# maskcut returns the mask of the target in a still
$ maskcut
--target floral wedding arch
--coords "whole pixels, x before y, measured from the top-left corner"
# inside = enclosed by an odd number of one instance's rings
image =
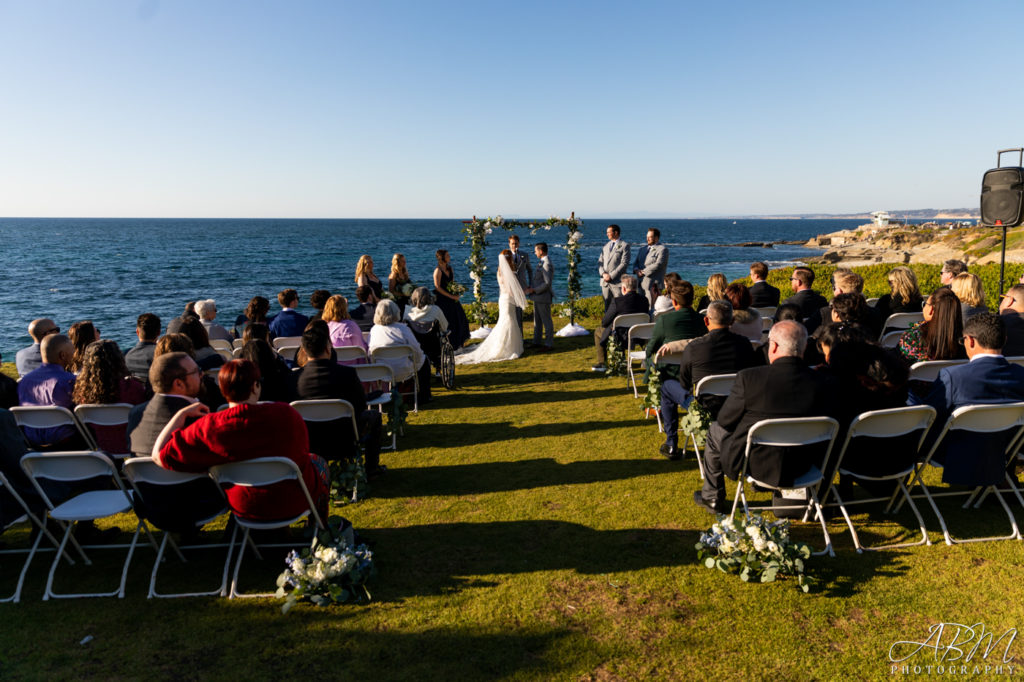
[[[575,217],[574,211],[568,219],[552,216],[545,220],[518,221],[505,219],[499,215],[493,218],[474,218],[469,221],[463,221],[463,243],[469,242],[471,247],[470,257],[466,262],[470,270],[470,277],[473,281],[474,301],[471,305],[471,316],[482,326],[486,323],[487,317],[482,286],[482,280],[487,269],[485,253],[487,238],[496,227],[512,232],[518,228],[528,229],[531,235],[535,235],[540,229],[549,230],[553,227],[562,226],[566,228],[565,246],[551,245],[555,248],[565,248],[567,253],[568,269],[567,283],[568,287],[567,305],[571,323],[558,335],[576,335],[575,315],[581,294],[581,284],[579,272],[580,252],[583,220]]]

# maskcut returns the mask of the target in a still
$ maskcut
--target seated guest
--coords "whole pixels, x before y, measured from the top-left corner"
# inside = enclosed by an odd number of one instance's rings
[[[654,371],[659,371],[663,382],[669,378],[678,379],[679,366],[674,363],[664,366],[656,365],[656,355],[661,347],[668,342],[698,338],[707,331],[702,318],[690,307],[693,300],[693,286],[688,281],[682,280],[673,285],[671,293],[674,310],[656,318],[652,334],[645,350],[647,365]]]
[[[356,418],[359,434],[352,434],[350,422],[342,423],[339,431],[336,424],[326,423],[322,429],[317,423],[307,423],[312,451],[328,460],[352,458],[356,454],[352,445],[355,438],[359,439],[365,449],[365,463],[368,476],[376,476],[384,471],[379,463],[380,447],[381,413],[375,410],[367,410],[365,393],[356,371],[331,360],[329,338],[314,328],[303,333],[302,346],[310,359],[299,373],[297,391],[300,400],[342,399],[352,404]]]
[[[940,282],[943,287],[947,287],[951,285],[953,278],[960,274],[968,272],[968,266],[964,261],[953,259],[945,261],[941,269],[940,276]]]
[[[310,297],[310,303],[315,312],[310,316],[310,320],[321,319],[326,302],[331,297],[331,293],[327,290],[323,289],[318,289],[313,291]]]
[[[74,352],[71,364],[69,370],[76,374],[81,370],[83,360],[85,351],[89,344],[100,339],[100,334],[91,321],[86,320],[74,323],[69,329],[68,335],[74,347]]]
[[[135,456],[150,457],[157,438],[164,427],[179,410],[197,402],[202,383],[203,372],[187,352],[166,352],[157,356],[151,366],[149,378],[154,394],[150,400],[135,406],[130,413],[127,428],[131,451]]]
[[[321,517],[325,519],[329,500],[328,468],[325,461],[309,453],[307,430],[301,417],[290,405],[275,402],[260,404],[261,383],[257,367],[249,361],[235,359],[221,367],[219,379],[220,389],[229,402],[229,409],[213,413],[200,404],[193,404],[178,411],[161,432],[154,445],[152,456],[159,465],[171,470],[198,473],[205,472],[215,465],[264,457],[287,457],[295,463]],[[263,488],[234,486],[227,488],[226,494],[232,509],[245,518],[257,520],[276,520],[296,516],[307,508],[307,502],[297,486],[288,481]],[[200,417],[194,424],[183,426],[190,417]]]
[[[831,352],[837,345],[858,347],[869,344],[869,340],[863,328],[856,325],[848,324],[841,321],[834,321],[820,329],[821,333],[816,342],[824,368],[832,368],[831,360]]]
[[[191,340],[186,334],[167,334],[160,338],[154,353],[154,360],[167,352],[186,352],[195,362],[195,351]],[[216,378],[203,374],[200,378],[201,387],[198,395],[199,401],[216,411],[224,402],[224,397],[221,395]]]
[[[431,325],[436,321],[442,331],[446,331],[448,327],[448,322],[442,310],[435,304],[429,291],[426,287],[417,287],[413,292],[410,298],[410,305],[406,308],[403,320],[417,322],[427,326]]]
[[[246,327],[252,324],[261,324],[268,325],[267,314],[269,310],[269,301],[265,298],[261,296],[254,296],[247,305],[243,314],[237,318],[232,333],[235,338],[242,338]]]
[[[693,498],[697,505],[718,513],[726,513],[724,475],[736,480],[742,472],[747,435],[752,426],[763,419],[828,415],[835,413],[830,380],[808,367],[801,361],[808,338],[805,327],[793,320],[775,323],[769,334],[769,365],[741,370],[737,375],[733,388],[709,430],[705,455],[705,479],[702,489],[695,492]],[[782,450],[768,446],[761,446],[752,451],[748,473],[770,485],[784,485],[807,471],[810,465],[820,465],[823,454],[815,448]]]
[[[923,297],[919,289],[915,273],[909,268],[905,266],[899,266],[889,271],[887,277],[891,292],[881,296],[874,306],[883,322],[892,314],[901,313],[916,313],[921,311],[922,307]]]
[[[0,408],[5,409],[18,405],[17,384],[18,382],[5,374],[0,373]],[[2,362],[2,355],[0,355],[0,362]]]
[[[195,309],[197,315],[205,329],[210,340],[222,340],[232,344],[233,337],[227,329],[215,322],[217,311],[216,303],[214,299],[207,299],[196,302]]]
[[[597,363],[591,369],[596,372],[602,372],[606,370],[605,364],[607,343],[614,332],[620,349],[625,348],[626,340],[626,334],[615,329],[612,326],[616,317],[620,315],[641,313],[648,314],[650,303],[644,295],[637,292],[637,278],[632,275],[622,275],[620,281],[620,295],[613,298],[602,317],[601,324],[594,332],[594,338]]]
[[[857,318],[857,323],[866,328],[869,336],[879,337],[884,322],[877,310],[868,306],[862,294],[863,284],[863,277],[849,270],[843,269],[837,269],[832,275],[833,289],[833,298],[845,294],[853,294],[859,297],[863,302],[856,312]],[[821,325],[826,325],[832,322],[830,308],[827,304],[821,308],[818,315],[819,326],[810,331],[816,332]],[[816,333],[811,335],[817,337]]]
[[[755,262],[750,267],[750,278],[753,284],[749,287],[752,300],[751,306],[759,308],[768,307],[778,307],[780,299],[780,290],[766,282],[769,270],[767,264],[760,262]]]
[[[367,331],[372,327],[376,304],[380,301],[375,295],[373,289],[368,285],[359,285],[356,290],[356,296],[359,303],[357,306],[349,310],[350,318],[356,321],[362,331]]]
[[[985,301],[985,293],[980,279],[976,274],[966,272],[955,276],[951,282],[950,287],[961,303],[961,310],[964,324],[971,317],[977,314],[988,311]]]
[[[759,313],[750,309],[752,299],[750,291],[742,282],[728,285],[725,289],[725,299],[731,304],[733,312],[730,330],[734,333],[745,337],[751,341],[760,343],[763,335],[763,324]]]
[[[664,281],[664,288],[660,296],[655,299],[652,316],[656,318],[660,315],[674,310],[670,293],[672,286],[676,283],[682,281],[678,273],[673,272],[666,274]]]
[[[289,288],[281,291],[278,295],[278,301],[283,310],[270,321],[269,328],[271,333],[276,337],[289,337],[300,336],[308,323],[308,318],[296,311],[299,301],[298,291]]]
[[[964,348],[960,343],[963,327],[963,319],[959,300],[949,287],[940,287],[927,298],[923,310],[924,320],[914,325],[903,334],[899,343],[899,349],[909,362],[960,359],[964,357]]]
[[[293,369],[302,367],[307,363],[309,359],[304,349],[302,348],[300,343],[296,353],[294,363],[285,358],[285,362]],[[303,333],[314,329],[321,333],[329,336],[329,330],[328,323],[322,319],[310,320],[303,331]],[[337,357],[335,349],[331,345],[330,350],[331,359],[337,362]]]
[[[664,379],[661,389],[661,417],[665,428],[666,440],[659,451],[670,460],[681,459],[682,453],[678,446],[678,421],[677,406],[688,407],[696,384],[709,375],[734,373],[739,370],[759,364],[759,359],[748,338],[730,331],[733,311],[728,301],[713,301],[709,305],[704,322],[709,330],[707,334],[689,342],[682,351],[682,359],[680,363],[679,379]],[[725,398],[710,395],[697,398],[703,407],[715,418]],[[668,342],[659,349],[658,356],[674,351],[674,342]]]
[[[413,373],[417,373],[421,393],[420,403],[430,401],[430,369],[420,345],[409,327],[400,322],[400,312],[397,304],[390,300],[383,300],[378,303],[374,318],[374,325],[371,329],[368,346],[371,353],[377,348],[398,345],[407,345],[412,348],[413,356],[412,362],[408,357],[400,358],[388,358],[380,360],[392,367],[396,382],[402,382],[412,378]]]
[[[45,505],[20,465],[20,461],[26,452],[25,439],[13,415],[7,409],[0,409],[0,470],[13,488],[15,493],[38,515],[42,515],[45,509]],[[4,486],[0,491],[0,529],[11,524],[24,515],[24,510]],[[57,497],[67,497],[52,489],[46,492],[53,499]],[[43,480],[45,490],[49,481]],[[37,531],[33,528],[33,534]]]
[[[41,345],[42,364],[22,378],[18,385],[19,403],[23,406],[59,406],[71,410],[74,406],[72,397],[76,376],[69,371],[75,348],[68,337],[53,333],[44,338]],[[67,450],[83,449],[85,445],[74,426],[64,425],[50,428],[36,428],[28,427],[24,429],[25,436],[34,449]]]
[[[706,310],[712,301],[721,300],[726,300],[725,291],[728,283],[723,273],[715,273],[710,276],[707,281],[707,285],[706,294],[699,299],[697,306],[697,311],[700,312]]]
[[[17,372],[21,378],[42,364],[40,344],[47,335],[59,333],[59,327],[49,318],[38,318],[29,323],[28,332],[33,340],[33,344],[18,351],[15,360]]]
[[[160,318],[151,313],[144,313],[137,318],[136,332],[139,342],[125,354],[125,363],[128,370],[132,375],[141,380],[147,381],[149,369],[152,363],[157,340],[160,334],[161,324]]]
[[[347,300],[344,296],[334,295],[328,299],[323,310],[323,319],[327,324],[329,330],[331,345],[335,347],[350,346],[357,346],[366,350],[367,344],[358,325],[350,318]]]
[[[195,309],[195,301],[188,301],[181,316],[174,318],[168,323],[167,334],[180,333],[181,331],[181,325],[188,319],[198,318]]]
[[[218,368],[225,363],[224,357],[211,346],[204,326],[198,318],[191,318],[184,321],[181,326],[181,333],[189,337],[192,342],[195,360],[204,371]]]
[[[82,368],[77,377],[72,394],[74,405],[102,405],[118,403],[137,405],[145,401],[147,396],[146,384],[128,374],[124,359],[116,342],[109,340],[100,340],[88,345],[84,356]],[[125,425],[89,425],[101,450],[109,454],[125,455],[129,452]]]
[[[1024,356],[1024,284],[1019,284],[1010,288],[1002,298],[999,305],[999,312],[1005,326],[1006,334],[1006,342],[1002,352],[1005,357],[1013,357]]]
[[[271,337],[268,326],[262,323],[253,323],[245,326],[242,336],[243,345],[255,340],[263,340],[269,345],[271,341]]]
[[[810,268],[799,266],[793,270],[790,281],[794,294],[785,300],[782,305],[793,304],[799,307],[801,314],[801,321],[809,332],[814,331],[820,324],[820,310],[829,303],[823,296],[812,289],[814,278],[814,273]]]
[[[272,401],[289,403],[297,398],[296,389],[296,374],[277,353],[275,353],[268,343],[262,339],[255,339],[245,344],[242,350],[241,357],[256,364],[260,371],[262,386],[261,399],[265,401]]]
[[[989,313],[980,313],[970,318],[963,328],[964,349],[970,361],[966,364],[941,369],[925,402],[937,410],[936,425],[940,428],[955,409],[967,405],[998,404],[1024,401],[1024,367],[1007,362],[999,350],[1005,345],[1005,326],[1000,316]],[[986,443],[989,447],[978,448],[979,439],[969,436],[972,447],[957,447],[961,435],[955,432],[946,442],[947,447],[932,459],[944,464],[943,481],[947,483],[969,485],[1000,484],[1008,467],[1003,454],[1008,443],[1004,434],[993,434]]]
[[[810,337],[815,340],[819,339],[832,324],[837,323],[845,327],[855,327],[861,337],[865,340],[877,338],[875,331],[867,326],[865,321],[868,316],[870,309],[862,295],[857,293],[840,293],[833,298],[829,306],[821,313],[823,317],[822,323]],[[827,361],[819,350],[819,344],[809,343],[805,355],[805,362],[810,366],[815,366]]]

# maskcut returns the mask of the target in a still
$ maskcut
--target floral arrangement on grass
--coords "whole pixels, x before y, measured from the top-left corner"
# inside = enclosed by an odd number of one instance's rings
[[[285,560],[286,568],[277,579],[277,597],[285,600],[281,608],[282,613],[287,613],[300,601],[308,601],[318,606],[327,606],[334,603],[357,602],[372,599],[364,584],[376,573],[372,553],[366,545],[354,546],[341,534],[324,531],[315,540],[312,547],[290,552]]]
[[[606,376],[624,376],[626,373],[626,355],[623,348],[619,344],[616,338],[616,334],[612,333],[609,337],[606,350]]]
[[[814,580],[805,574],[805,562],[812,556],[809,545],[789,541],[789,520],[766,521],[761,514],[755,513],[747,517],[734,518],[723,515],[707,532],[701,534],[699,542],[695,546],[699,558],[707,568],[716,568],[723,572],[737,574],[745,582],[773,582],[779,575],[797,577],[797,586],[805,593],[809,591]]]

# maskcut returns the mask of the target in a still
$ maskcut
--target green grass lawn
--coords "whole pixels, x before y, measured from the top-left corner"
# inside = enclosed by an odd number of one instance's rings
[[[689,499],[700,482],[695,461],[667,462],[657,452],[661,441],[654,418],[646,420],[623,379],[591,374],[592,339],[556,339],[556,351],[504,363],[458,368],[458,391],[436,390],[434,403],[411,418],[398,452],[382,456],[390,470],[362,502],[337,509],[374,543],[378,570],[369,604],[323,608],[301,605],[284,617],[276,600],[145,599],[154,552],[143,547],[133,563],[127,598],[41,602],[48,557],[35,563],[22,603],[0,605],[0,679],[100,678],[131,679],[277,679],[308,674],[335,679],[882,679],[890,676],[889,647],[898,640],[925,641],[934,622],[983,623],[997,635],[1024,624],[1024,557],[1020,541],[945,547],[931,511],[922,509],[936,546],[856,555],[844,523],[830,523],[838,557],[812,559],[808,571],[821,581],[812,594],[802,594],[791,580],[752,585],[698,564],[693,545],[714,519]],[[219,581],[220,549],[182,565],[170,560],[161,573],[163,588],[201,589]],[[872,542],[913,537],[917,526],[908,511],[893,518],[861,514],[862,540]],[[117,559],[98,559],[95,567],[61,567],[57,587],[117,582]],[[985,507],[966,518],[946,502],[954,528],[969,534],[1006,521],[998,507]],[[276,556],[263,562],[247,558],[246,587],[271,589],[282,564]],[[0,582],[7,586],[20,567],[18,556],[0,555]],[[820,528],[797,523],[793,535],[820,548]],[[1002,662],[1002,647],[985,661],[979,652],[970,665]],[[911,662],[936,665],[932,652],[922,651]],[[1015,641],[1009,651],[1016,669],[1021,643]],[[24,533],[7,534],[11,543],[24,540]]]

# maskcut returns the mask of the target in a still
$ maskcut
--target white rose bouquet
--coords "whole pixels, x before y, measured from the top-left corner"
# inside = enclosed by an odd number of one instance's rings
[[[706,532],[701,534],[699,542],[695,546],[699,557],[707,568],[716,568],[722,572],[735,573],[745,582],[772,582],[779,575],[789,575],[797,577],[797,586],[806,594],[814,580],[805,574],[805,562],[812,555],[808,545],[789,541],[789,520],[766,521],[761,514],[753,513],[749,519],[745,517],[734,518],[723,516]]]
[[[283,613],[287,613],[298,601],[307,600],[318,606],[371,599],[365,584],[375,572],[372,553],[366,545],[351,546],[342,535],[332,538],[330,532],[324,532],[314,543],[312,547],[290,552],[285,561],[286,569],[277,579],[278,588],[276,596],[285,600],[281,608]]]

